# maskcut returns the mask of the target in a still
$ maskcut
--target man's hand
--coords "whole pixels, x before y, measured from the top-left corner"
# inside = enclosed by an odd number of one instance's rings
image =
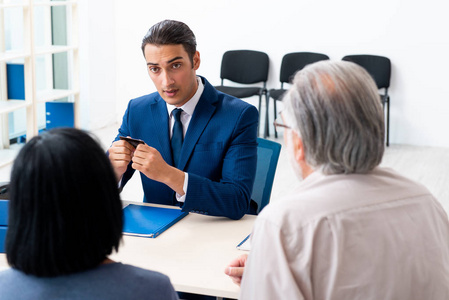
[[[183,185],[185,176],[184,172],[171,166],[165,162],[158,150],[145,144],[139,144],[134,152],[132,159],[132,168],[133,168],[139,171],[149,178],[156,181],[164,183],[180,195],[184,195]]]
[[[116,175],[117,181],[120,181],[121,178],[132,158],[135,148],[127,142],[119,140],[114,142],[108,150],[109,154],[109,159],[112,165]]]
[[[232,281],[236,284],[240,286],[244,270],[245,265],[248,257],[248,254],[243,254],[237,258],[232,261],[231,262],[226,268],[224,272],[227,275],[231,277]]]

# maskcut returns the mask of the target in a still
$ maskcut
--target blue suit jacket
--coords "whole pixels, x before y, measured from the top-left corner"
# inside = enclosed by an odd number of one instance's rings
[[[217,91],[205,78],[201,78],[205,86],[201,97],[196,107],[185,136],[182,149],[178,168],[189,174],[187,193],[185,201],[181,210],[217,216],[224,216],[234,219],[240,219],[245,213],[249,212],[251,195],[256,171],[258,112],[254,106],[236,98]],[[144,140],[146,144],[157,149],[168,164],[173,165],[169,133],[169,117],[165,101],[156,92],[130,101],[116,140],[121,136],[128,136]],[[145,196],[144,201],[159,204],[178,205],[174,197],[174,191],[164,184],[150,179],[141,173],[141,178]],[[134,171],[130,164],[122,179],[122,187],[130,179]]]

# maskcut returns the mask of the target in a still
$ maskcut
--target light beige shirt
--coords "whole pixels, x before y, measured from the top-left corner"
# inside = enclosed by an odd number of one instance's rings
[[[389,169],[377,168],[367,175],[334,175],[326,176],[319,172],[313,173],[302,182],[291,196],[268,205],[257,218],[251,240],[251,250],[246,266],[242,282],[240,299],[309,299],[359,299],[368,300],[405,299],[410,300],[449,299],[449,224],[447,214],[426,188]]]

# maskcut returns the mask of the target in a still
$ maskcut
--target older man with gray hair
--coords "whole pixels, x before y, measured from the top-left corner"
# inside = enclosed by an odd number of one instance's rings
[[[306,67],[295,76],[292,87],[284,97],[285,109],[281,115],[285,129],[284,140],[296,172],[303,180],[291,195],[268,205],[257,218],[252,235],[250,256],[239,257],[224,270],[238,284],[242,278],[240,299],[249,299],[449,299],[449,224],[447,215],[441,206],[426,188],[402,176],[390,169],[379,167],[384,151],[384,130],[383,113],[376,87],[371,77],[365,70],[353,63],[324,61]]]

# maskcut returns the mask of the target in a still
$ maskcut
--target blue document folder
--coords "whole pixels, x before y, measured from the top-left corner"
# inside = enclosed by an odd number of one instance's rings
[[[124,217],[124,224],[123,233],[127,235],[131,235],[151,238],[155,238],[174,224],[186,216],[189,212],[183,212],[178,209],[164,208],[160,207],[146,206],[130,204],[123,209]]]
[[[4,253],[5,251],[4,247],[5,245],[5,239],[7,230],[8,220],[8,200],[0,200],[0,253]]]
[[[7,230],[7,226],[1,226],[0,224],[0,253],[4,253],[5,251],[5,241]]]
[[[8,224],[8,210],[9,200],[0,200],[0,226],[7,226]]]
[[[252,234],[249,234],[245,239],[236,246],[237,249],[242,250],[249,251],[251,248],[250,239],[250,235]]]

